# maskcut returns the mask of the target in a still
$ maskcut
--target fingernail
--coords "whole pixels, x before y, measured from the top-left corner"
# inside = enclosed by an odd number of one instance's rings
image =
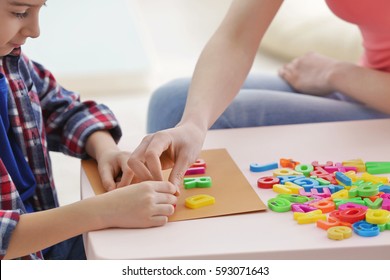
[[[180,194],[180,190],[178,186],[174,195],[177,196],[181,195]]]

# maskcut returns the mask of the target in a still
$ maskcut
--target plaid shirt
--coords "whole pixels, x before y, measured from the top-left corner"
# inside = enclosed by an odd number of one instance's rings
[[[0,72],[4,74],[9,85],[8,106],[8,111],[11,127],[34,175],[37,184],[34,199],[34,210],[38,211],[58,207],[57,195],[53,179],[49,154],[49,150],[61,152],[68,155],[83,158],[88,157],[85,150],[85,144],[89,135],[98,130],[109,130],[117,142],[122,134],[117,121],[111,111],[105,105],[99,105],[92,101],[80,102],[78,94],[66,90],[58,85],[51,73],[41,65],[28,59],[19,49],[15,49],[11,54],[0,58]],[[26,213],[24,205],[8,171],[3,163],[0,156],[0,181],[1,189],[0,202],[1,206],[0,215],[1,247],[0,256],[2,259],[6,253],[11,236],[19,220],[20,215]],[[38,252],[25,257],[32,259],[42,258],[42,254]]]

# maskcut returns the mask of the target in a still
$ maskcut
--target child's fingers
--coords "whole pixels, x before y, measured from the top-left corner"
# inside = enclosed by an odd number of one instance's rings
[[[151,217],[150,221],[151,225],[149,226],[156,227],[165,225],[168,221],[168,217],[167,216],[157,215],[159,216],[155,216]]]
[[[132,171],[127,165],[127,162],[126,164],[122,166],[122,173],[119,182],[116,187],[119,188],[126,186],[131,184],[134,178],[135,173],[134,175],[133,169]]]
[[[99,171],[102,183],[104,188],[108,191],[114,190],[116,188],[116,184],[114,180],[113,175],[109,168],[106,168],[102,167],[104,168],[99,168]]]
[[[175,209],[173,205],[167,204],[159,204],[158,206],[157,204],[154,210],[153,217],[160,216],[171,216],[173,214]]]
[[[162,193],[158,193],[156,194],[155,203],[158,204],[170,204],[172,205],[177,203],[177,196],[173,195],[174,194]]]
[[[156,192],[164,193],[175,194],[177,191],[176,186],[169,182],[164,182],[166,181],[161,182],[157,182],[153,181],[152,183]]]

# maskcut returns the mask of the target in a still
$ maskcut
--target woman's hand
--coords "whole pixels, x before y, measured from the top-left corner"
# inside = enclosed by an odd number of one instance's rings
[[[338,62],[337,60],[312,52],[295,59],[282,67],[279,71],[279,75],[291,85],[295,89],[299,92],[307,94],[322,96],[329,94],[335,91],[332,87],[329,81],[330,77],[335,66]]]
[[[183,177],[189,166],[195,162],[200,152],[205,136],[206,132],[198,129],[195,125],[187,124],[183,124],[174,128],[168,129],[146,136],[131,155],[128,161],[128,165],[133,171],[137,178],[142,181],[147,180],[162,180],[162,170],[172,168],[172,170],[168,179],[172,183],[178,188],[182,183]]]

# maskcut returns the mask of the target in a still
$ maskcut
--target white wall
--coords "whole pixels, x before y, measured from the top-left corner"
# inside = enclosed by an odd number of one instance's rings
[[[113,92],[127,90],[135,90],[145,88],[150,70],[150,63],[144,47],[128,0],[103,1],[99,0],[57,0],[55,1],[48,1],[47,6],[42,8],[41,15],[41,36],[36,39],[30,39],[23,49],[31,58],[43,64],[51,70],[63,85],[74,90],[89,92]]]

